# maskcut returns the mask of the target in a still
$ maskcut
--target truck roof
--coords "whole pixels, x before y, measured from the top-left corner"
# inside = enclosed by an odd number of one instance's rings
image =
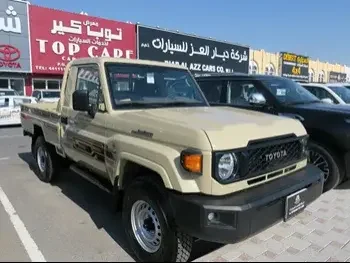
[[[187,69],[186,67],[179,65],[162,62],[148,60],[136,59],[117,58],[105,57],[97,57],[93,58],[79,58],[69,62],[68,66],[78,65],[85,64],[98,63],[96,64],[113,63],[133,64],[140,65],[147,65],[165,67],[181,69]]]

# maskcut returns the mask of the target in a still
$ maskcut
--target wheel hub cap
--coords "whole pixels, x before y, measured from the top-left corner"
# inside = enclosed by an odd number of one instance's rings
[[[45,150],[41,147],[39,147],[37,153],[37,160],[38,166],[41,172],[44,172],[46,168],[46,159],[47,159],[46,157],[47,155]]]
[[[160,247],[162,238],[160,223],[157,215],[153,208],[145,201],[138,201],[133,204],[131,212],[131,223],[133,232],[135,237],[139,244],[143,249],[149,253],[153,253],[157,252]]]

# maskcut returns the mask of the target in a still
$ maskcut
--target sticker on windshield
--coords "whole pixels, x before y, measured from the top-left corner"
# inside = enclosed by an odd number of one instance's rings
[[[147,84],[154,84],[155,82],[154,78],[154,74],[152,73],[147,73]]]
[[[286,94],[286,89],[277,89],[276,94],[278,96],[285,96]]]

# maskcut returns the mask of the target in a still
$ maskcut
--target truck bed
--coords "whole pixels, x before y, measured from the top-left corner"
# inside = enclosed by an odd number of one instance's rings
[[[21,124],[24,131],[30,134],[34,134],[34,128],[41,128],[44,135],[46,141],[51,143],[54,145],[59,146],[59,138],[60,116],[60,112],[57,111],[57,102],[41,102],[43,103],[31,104],[21,104]]]

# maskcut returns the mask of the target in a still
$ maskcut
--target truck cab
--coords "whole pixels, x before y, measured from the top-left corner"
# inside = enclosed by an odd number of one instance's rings
[[[123,226],[130,245],[139,261],[188,261],[194,238],[224,243],[233,243],[253,235],[283,220],[287,221],[303,211],[306,207],[320,196],[323,190],[323,172],[307,162],[307,145],[308,135],[300,121],[242,109],[210,106],[207,100],[190,71],[185,67],[152,61],[108,58],[87,58],[73,60],[66,67],[59,101],[55,103],[39,103],[35,105],[22,105],[21,116],[24,135],[32,137],[32,152],[36,162],[38,178],[46,183],[59,179],[61,169],[70,169],[109,193],[118,211],[122,212]]]

